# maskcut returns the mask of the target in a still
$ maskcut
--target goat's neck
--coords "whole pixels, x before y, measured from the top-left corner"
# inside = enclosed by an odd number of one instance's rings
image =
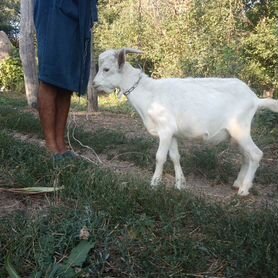
[[[141,73],[142,75],[142,71],[138,69],[133,68],[130,64],[126,63],[124,66],[123,71],[123,77],[121,81],[120,88],[121,91],[124,92],[130,89],[138,80],[140,76]]]
[[[130,103],[137,111],[143,120],[144,121],[145,121],[147,110],[151,102],[152,98],[152,93],[148,88],[147,84],[150,78],[145,75],[142,71],[143,70],[133,68],[130,64],[126,64],[125,67],[125,73],[122,75],[124,76],[120,89],[124,92],[130,89],[139,79],[141,74],[142,76],[143,74],[142,78],[134,90],[127,96]]]

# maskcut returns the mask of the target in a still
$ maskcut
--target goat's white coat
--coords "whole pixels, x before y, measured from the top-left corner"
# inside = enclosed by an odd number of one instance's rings
[[[144,74],[138,85],[128,96],[128,100],[138,112],[150,134],[159,137],[159,145],[156,157],[156,168],[151,183],[155,187],[161,180],[164,162],[166,161],[168,153],[174,164],[176,180],[176,187],[180,189],[185,187],[185,179],[181,168],[177,142],[178,137],[192,138],[199,138],[212,143],[218,143],[229,137],[238,143],[243,157],[243,162],[238,176],[233,185],[238,189],[238,194],[243,196],[249,194],[249,190],[252,186],[252,182],[262,156],[262,152],[254,143],[250,135],[251,123],[254,115],[259,108],[268,108],[278,113],[278,101],[270,99],[259,99],[251,89],[243,82],[234,78],[189,78],[181,79],[175,78],[155,80],[147,76],[138,69],[133,68],[130,64],[125,62],[119,65],[118,59],[120,51],[108,50],[99,56],[99,70],[94,80],[95,89],[109,93],[118,87],[121,91],[126,91],[134,85],[141,74]]]

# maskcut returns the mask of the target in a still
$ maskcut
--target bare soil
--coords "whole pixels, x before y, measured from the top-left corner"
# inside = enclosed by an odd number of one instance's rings
[[[252,210],[263,207],[270,207],[278,205],[278,183],[265,185],[254,183],[254,192],[243,198],[236,195],[237,192],[231,187],[232,181],[228,184],[216,183],[207,179],[203,174],[197,175],[189,173],[185,173],[187,184],[187,190],[200,197],[210,202],[225,203],[232,201],[234,206],[246,206]],[[70,124],[70,128],[77,126],[93,133],[100,129],[108,129],[123,132],[129,138],[151,138],[139,118],[133,117],[127,115],[104,112],[96,113],[71,113],[69,118]],[[0,192],[0,217],[16,210],[33,213],[44,209],[49,205],[49,201],[46,195],[40,196],[22,196],[7,192]],[[115,157],[109,160],[105,154],[101,154],[99,157],[102,167],[109,168],[119,174],[126,174],[143,177],[147,180],[150,180],[152,175],[152,169],[143,169],[129,162],[119,160]],[[264,157],[262,163],[271,167],[278,167],[278,159],[277,150],[273,150],[267,146],[264,148]],[[12,136],[18,139],[44,147],[44,142],[38,138],[13,132]],[[77,152],[86,159],[96,162],[96,156],[92,150],[86,148],[82,148]],[[228,152],[220,155],[220,159],[231,159],[232,162],[239,164],[239,156],[233,152],[227,151]],[[167,187],[174,187],[174,175],[166,174],[163,180]],[[189,150],[193,143],[189,142],[182,142],[181,149]],[[0,187],[4,185],[0,174]]]
[[[220,202],[226,202],[235,199],[235,198],[244,203],[254,207],[261,206],[265,206],[278,204],[278,180],[276,184],[263,185],[254,183],[254,186],[256,194],[250,194],[249,196],[242,198],[237,197],[237,191],[231,187],[233,182],[232,178],[230,184],[215,183],[209,180],[201,174],[197,176],[190,173],[186,173],[187,189],[194,194],[205,198],[209,200]],[[131,138],[135,137],[140,138],[152,138],[146,130],[140,118],[134,118],[127,115],[103,112],[89,114],[75,113],[71,118],[77,125],[88,131],[95,132],[101,128],[105,128],[117,131],[124,132],[127,137]],[[150,180],[152,175],[152,169],[144,170],[129,163],[117,160],[109,161],[102,156],[105,164],[117,171],[122,173],[126,173],[143,176]],[[277,151],[267,147],[264,150],[264,157],[261,164],[266,164],[272,167],[278,167],[278,158]],[[219,155],[219,159],[229,159],[238,165],[240,162],[240,155],[234,152],[234,150],[227,150],[227,152]],[[167,174],[164,177],[164,183],[170,187],[174,185],[174,176]],[[180,149],[190,151],[190,148],[194,143],[195,147],[199,143],[185,142],[180,142]]]

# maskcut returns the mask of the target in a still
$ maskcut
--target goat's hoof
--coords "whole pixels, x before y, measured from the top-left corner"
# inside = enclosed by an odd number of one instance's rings
[[[161,184],[161,179],[159,178],[154,178],[156,179],[152,179],[151,184],[151,188],[155,189],[156,188]]]
[[[238,195],[242,197],[250,195],[249,194],[249,190],[247,189],[248,190],[244,189],[240,189],[239,187],[238,194]]]
[[[178,190],[181,190],[186,188],[186,180],[185,179],[181,179],[181,180],[176,181],[175,186]]]
[[[240,188],[240,183],[236,181],[235,181],[232,186],[233,188],[238,189]]]

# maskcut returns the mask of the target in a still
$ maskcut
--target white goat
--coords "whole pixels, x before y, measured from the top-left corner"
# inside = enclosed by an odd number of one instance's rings
[[[177,141],[177,137],[194,138],[199,138],[212,143],[218,143],[227,138],[232,138],[239,145],[243,158],[243,162],[238,176],[233,185],[238,190],[238,194],[242,196],[248,195],[256,171],[263,154],[261,150],[254,144],[250,134],[251,122],[256,111],[261,108],[267,108],[278,113],[278,101],[270,99],[259,99],[244,82],[234,78],[191,78],[181,79],[175,78],[154,80],[146,75],[139,69],[133,68],[126,60],[126,53],[143,53],[138,50],[125,48],[127,49],[105,51],[99,57],[99,70],[93,83],[96,90],[108,93],[117,88],[121,90],[140,115],[148,131],[151,135],[159,137],[159,145],[156,155],[156,168],[151,182],[151,186],[157,186],[161,180],[163,168],[168,153],[174,165],[175,172],[176,188],[180,189],[185,187],[185,180],[180,163],[180,158]]]

